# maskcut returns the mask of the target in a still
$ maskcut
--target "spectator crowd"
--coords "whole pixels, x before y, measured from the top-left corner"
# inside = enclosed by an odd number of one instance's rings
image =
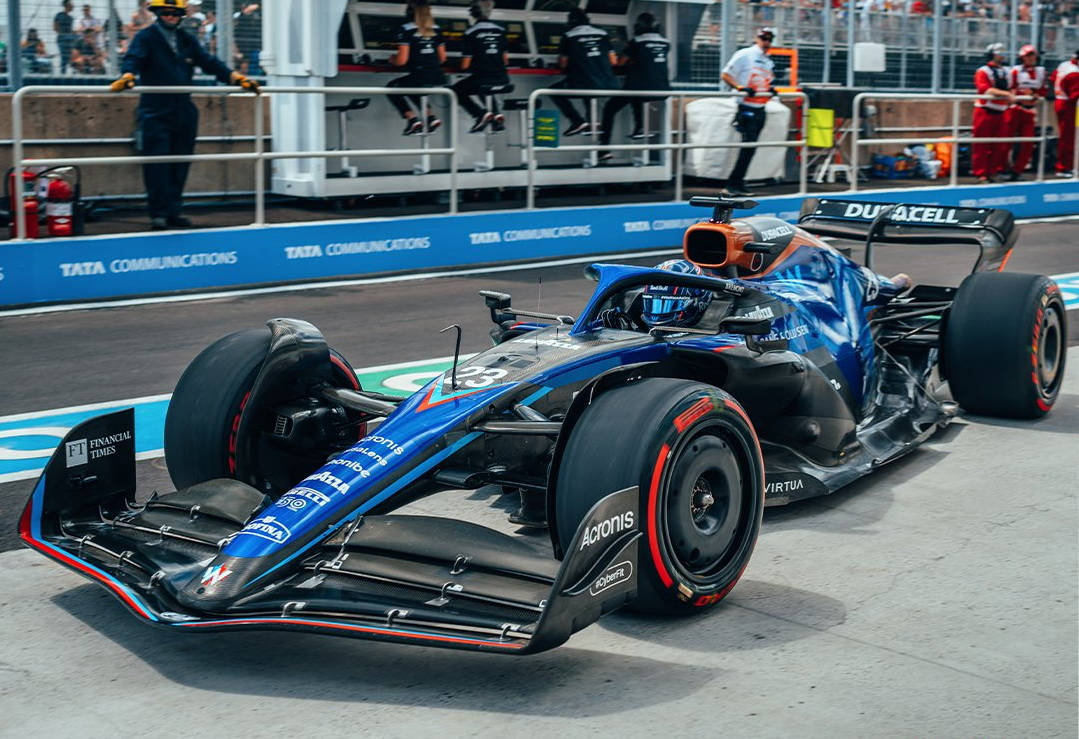
[[[37,13],[23,15],[25,34],[19,46],[25,73],[45,75],[104,75],[112,72],[106,68],[110,57],[110,39],[116,38],[115,59],[122,58],[135,35],[156,21],[148,6],[149,0],[118,0],[110,7],[135,6],[126,19],[117,9],[110,15],[108,2],[85,3],[78,6],[71,0],[63,0],[51,20],[52,33],[48,43],[36,22]],[[211,54],[220,55],[219,40],[218,6],[229,5],[233,24],[232,43],[229,56],[235,68],[243,73],[262,74],[258,62],[261,46],[261,13],[259,4],[236,0],[187,0],[187,13],[180,27],[194,36]]]

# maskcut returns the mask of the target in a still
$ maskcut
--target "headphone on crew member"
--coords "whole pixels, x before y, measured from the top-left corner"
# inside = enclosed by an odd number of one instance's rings
[[[1005,57],[1006,49],[1005,44],[998,42],[987,45],[986,52],[986,61],[994,61],[1003,62]]]

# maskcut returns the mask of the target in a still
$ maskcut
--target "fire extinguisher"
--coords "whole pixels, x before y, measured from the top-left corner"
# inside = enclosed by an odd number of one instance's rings
[[[44,199],[46,231],[49,237],[65,237],[74,235],[74,214],[75,190],[63,177],[51,176],[46,178],[47,182]]]
[[[47,235],[51,237],[67,237],[80,234],[82,230],[79,215],[80,173],[76,166],[60,166],[44,170],[38,174],[38,201],[44,205],[46,229]]]
[[[10,217],[10,238],[17,238],[17,214],[22,213],[25,220],[25,231],[26,238],[33,239],[39,237],[39,204],[35,188],[38,172],[24,169],[22,173],[22,182],[20,187],[15,178],[14,168],[10,168],[4,180],[5,198],[8,202],[8,206]]]

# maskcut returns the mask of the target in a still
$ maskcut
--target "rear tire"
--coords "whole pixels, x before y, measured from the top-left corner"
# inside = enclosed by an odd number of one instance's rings
[[[271,334],[268,328],[241,331],[223,337],[206,348],[188,365],[177,384],[167,411],[164,436],[166,462],[171,479],[178,490],[211,479],[235,477],[236,432],[247,398],[269,350]],[[342,387],[361,389],[353,369],[342,356],[330,349],[335,383]]]
[[[1064,375],[1067,337],[1066,312],[1057,284],[1045,276],[1009,273],[975,273],[967,277],[960,286],[948,316],[942,350],[942,363],[954,398],[968,413],[1017,418],[1037,418],[1046,414],[1056,401]]]
[[[763,467],[756,435],[743,410],[729,395],[714,387],[686,380],[651,378],[604,392],[584,412],[576,425],[559,465],[554,507],[559,542],[568,543],[591,507],[609,493],[635,485],[639,487],[642,539],[640,544],[637,610],[678,615],[716,604],[731,591],[745,569],[758,536],[763,508]]]

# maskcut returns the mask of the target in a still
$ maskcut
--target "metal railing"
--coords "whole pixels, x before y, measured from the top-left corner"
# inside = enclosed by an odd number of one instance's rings
[[[949,185],[955,187],[958,183],[958,144],[1021,143],[1038,143],[1039,147],[1036,164],[1036,181],[1044,180],[1045,148],[1048,138],[1048,105],[1046,99],[1030,97],[1015,97],[1017,101],[1036,101],[1038,112],[1035,124],[1041,122],[1040,135],[1031,137],[1006,136],[996,137],[960,137],[959,115],[961,103],[965,101],[990,100],[992,96],[972,94],[937,94],[864,92],[855,96],[852,103],[851,134],[851,160],[850,192],[858,191],[860,149],[865,146],[884,145],[908,145],[948,144],[954,147],[950,162]],[[862,102],[870,100],[883,100],[951,101],[951,135],[932,138],[869,138],[863,137],[861,130],[861,118]],[[1076,162],[1073,162],[1072,173],[1077,174]],[[1079,147],[1075,154],[1079,158]]]
[[[265,226],[265,165],[268,160],[289,159],[314,159],[445,155],[449,157],[450,192],[449,213],[457,213],[458,119],[455,92],[445,87],[420,88],[354,87],[263,87],[261,96],[235,88],[219,87],[138,87],[117,94],[106,88],[91,88],[80,86],[28,86],[20,89],[11,98],[14,183],[21,189],[24,171],[27,167],[81,165],[121,165],[196,162],[254,161],[255,171],[255,219],[252,225]],[[106,95],[171,94],[210,94],[248,97],[254,102],[254,148],[253,152],[150,156],[116,156],[25,159],[24,154],[25,140],[23,134],[23,103],[25,98],[32,95],[57,93]],[[325,94],[358,96],[371,95],[447,96],[450,101],[450,146],[437,148],[399,149],[364,149],[305,151],[265,151],[264,108],[260,98],[276,94]],[[12,215],[16,226],[16,240],[25,240],[27,232],[25,214],[20,198],[19,206]]]
[[[796,147],[801,149],[799,183],[799,196],[807,192],[808,166],[807,128],[808,124],[808,95],[800,92],[780,93],[780,99],[796,99],[800,101],[801,119],[800,138],[769,141],[713,143],[686,143],[686,98],[743,98],[745,94],[738,92],[663,90],[644,91],[632,90],[595,90],[539,89],[530,93],[527,106],[528,131],[534,131],[537,101],[542,96],[582,97],[589,98],[593,120],[597,120],[596,109],[596,98],[623,97],[678,99],[677,126],[673,132],[675,141],[671,143],[623,144],[601,144],[596,140],[596,131],[592,132],[593,144],[550,147],[535,147],[534,136],[527,136],[527,172],[526,209],[535,209],[535,173],[538,167],[536,153],[594,152],[598,150],[611,151],[672,151],[679,152],[695,149],[735,149],[765,147]],[[674,201],[681,202],[683,187],[683,162],[680,154],[673,157],[675,186]]]

